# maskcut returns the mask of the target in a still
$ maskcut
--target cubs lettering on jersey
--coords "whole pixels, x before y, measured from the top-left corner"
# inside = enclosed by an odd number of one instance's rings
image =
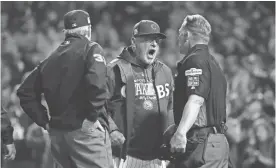
[[[156,100],[156,96],[155,91],[153,85],[153,83],[149,82],[143,82],[144,79],[138,79],[140,80],[135,80],[135,94],[138,98],[139,99],[146,100],[148,99],[152,100]],[[165,97],[169,96],[170,92],[169,88],[170,86],[170,84],[168,83],[163,84],[165,85],[158,85],[156,86],[158,94],[159,99],[161,99]],[[124,97],[126,97],[125,90],[125,84],[121,89],[121,95]]]
[[[135,84],[135,95],[139,97],[139,99],[156,99],[156,96],[153,85],[152,80],[147,81],[144,79],[136,79],[138,80],[134,80]],[[170,84],[166,83],[163,85],[158,85],[156,86],[159,98],[160,99],[164,98],[164,97],[169,95],[170,91],[169,89],[169,85]]]

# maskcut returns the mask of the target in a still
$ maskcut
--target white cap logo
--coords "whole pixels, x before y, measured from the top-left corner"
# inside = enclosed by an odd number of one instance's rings
[[[138,32],[138,30],[136,29],[134,29],[134,34],[135,36]]]
[[[72,27],[76,27],[77,25],[78,24],[74,23],[73,22]]]
[[[157,29],[157,25],[153,24],[151,26],[152,29],[156,30]]]
[[[89,25],[90,23],[90,18],[88,16],[87,21]]]

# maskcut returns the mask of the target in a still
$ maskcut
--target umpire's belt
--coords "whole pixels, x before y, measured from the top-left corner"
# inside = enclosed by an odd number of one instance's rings
[[[214,134],[218,134],[216,133],[224,134],[226,132],[227,128],[225,125],[220,125],[218,126],[214,126],[198,127],[194,127],[189,130],[187,134],[187,137],[193,136],[194,132],[195,133],[205,136],[209,136],[207,135],[211,133]]]
[[[216,133],[223,134],[224,134],[225,130],[226,129],[222,126],[209,126],[205,127],[195,127],[190,129],[187,134],[187,144],[186,148],[187,148],[186,154],[188,151],[192,152],[196,148],[198,144],[204,143],[210,133],[213,134],[218,134]]]

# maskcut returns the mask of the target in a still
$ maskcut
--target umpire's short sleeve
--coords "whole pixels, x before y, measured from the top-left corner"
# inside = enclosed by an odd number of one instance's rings
[[[208,98],[209,90],[210,92],[210,87],[211,77],[207,59],[206,59],[205,55],[194,55],[187,59],[185,63],[184,70],[183,74],[186,82],[184,86],[186,90],[187,96],[194,94],[202,97],[206,100]]]

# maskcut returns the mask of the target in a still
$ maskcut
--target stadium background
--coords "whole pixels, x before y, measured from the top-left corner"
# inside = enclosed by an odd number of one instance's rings
[[[63,15],[67,12],[74,9],[85,9],[91,16],[93,39],[103,46],[107,60],[109,61],[118,55],[124,46],[129,44],[131,34],[134,24],[142,19],[150,19],[156,21],[161,26],[161,31],[166,33],[168,37],[162,44],[160,59],[164,61],[175,72],[176,62],[180,59],[177,49],[178,28],[187,14],[202,14],[212,24],[212,34],[210,46],[211,51],[218,61],[225,72],[228,82],[227,112],[228,116],[228,130],[227,134],[229,141],[234,163],[240,168],[258,167],[258,153],[273,161],[275,157],[275,52],[275,2],[156,2],[87,2],[1,2],[1,103],[8,110],[14,129],[14,137],[17,150],[16,160],[9,162],[9,168],[51,168],[52,159],[49,153],[49,137],[27,117],[20,107],[16,94],[16,89],[22,80],[39,62],[47,57],[59,44],[65,38],[62,32],[63,26]]]

